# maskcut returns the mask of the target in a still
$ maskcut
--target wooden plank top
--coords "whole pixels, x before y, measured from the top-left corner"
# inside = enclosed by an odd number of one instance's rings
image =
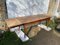
[[[50,18],[50,16],[41,14],[42,15],[34,15],[30,16],[20,17],[9,19],[5,20],[6,23],[9,28],[15,26],[24,24],[33,22],[43,20],[49,18]]]

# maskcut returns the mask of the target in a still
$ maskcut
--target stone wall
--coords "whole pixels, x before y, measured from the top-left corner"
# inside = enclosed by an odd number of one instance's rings
[[[59,3],[58,12],[60,12],[60,1]]]
[[[54,16],[54,15],[58,16],[57,9],[58,11],[59,1],[60,0],[50,0],[49,8],[48,13],[49,15]]]
[[[12,18],[25,16],[34,15],[43,14],[47,14],[49,2],[49,0],[6,0],[8,13],[8,18]]]
[[[4,0],[0,0],[0,27],[4,27],[5,26],[5,22],[4,21],[7,17],[5,4],[6,1]]]

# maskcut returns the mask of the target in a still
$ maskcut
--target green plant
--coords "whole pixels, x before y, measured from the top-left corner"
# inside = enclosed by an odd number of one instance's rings
[[[50,22],[48,26],[52,28],[54,30],[56,26],[57,25],[55,21],[56,21],[56,17],[55,17],[51,20],[50,21]]]

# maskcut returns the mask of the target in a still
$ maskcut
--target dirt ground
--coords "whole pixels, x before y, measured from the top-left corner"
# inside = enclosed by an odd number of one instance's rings
[[[41,30],[37,36],[32,39],[32,40],[25,44],[23,45],[60,45],[60,37],[59,37],[53,33],[53,31],[48,32],[44,30]]]

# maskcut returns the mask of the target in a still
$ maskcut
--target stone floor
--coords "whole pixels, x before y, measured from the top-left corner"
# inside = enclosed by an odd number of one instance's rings
[[[48,32],[44,30],[41,30],[37,36],[35,37],[30,41],[25,44],[22,45],[60,45],[60,37],[59,37],[53,33],[53,31]]]

